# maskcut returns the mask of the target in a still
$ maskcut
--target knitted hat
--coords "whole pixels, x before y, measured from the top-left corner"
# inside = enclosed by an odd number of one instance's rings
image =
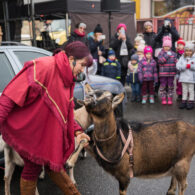
[[[144,49],[144,55],[148,53],[153,53],[153,51],[152,47],[148,46],[147,45]]]
[[[137,51],[140,52],[144,52],[145,45],[140,45],[137,47]]]
[[[108,52],[108,56],[114,55],[115,57],[115,53],[113,49],[111,47]]]
[[[195,45],[191,42],[187,42],[185,46],[184,50],[188,50],[195,51]]]
[[[87,46],[82,42],[78,41],[76,41],[66,44],[64,49],[67,56],[70,57],[68,56],[73,56],[74,58],[79,59],[86,58],[87,62],[87,66],[91,66],[91,61],[92,63],[91,56],[90,52]]]
[[[145,27],[149,26],[153,27],[153,25],[150,21],[146,21],[144,24],[144,28],[147,28]]]
[[[180,44],[184,45],[185,47],[185,41],[181,38],[179,38],[178,42],[177,40],[177,45]]]
[[[86,29],[86,24],[84,23],[80,23],[76,26],[78,26],[78,28],[82,27]]]
[[[123,27],[125,30],[126,32],[127,30],[127,28],[125,24],[121,23],[117,26],[117,30],[116,28],[117,32],[119,29]]]
[[[103,32],[102,28],[100,24],[97,24],[94,30],[94,33],[102,33]]]
[[[139,59],[139,56],[136,54],[135,54],[131,56],[131,60],[136,60],[138,63]]]
[[[168,36],[164,36],[163,39],[163,47],[172,47],[172,41],[170,37]]]
[[[138,34],[135,38],[135,41],[139,41],[143,40],[143,37],[139,35]]]

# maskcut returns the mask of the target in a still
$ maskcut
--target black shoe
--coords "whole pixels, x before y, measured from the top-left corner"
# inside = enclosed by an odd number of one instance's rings
[[[177,101],[181,101],[182,99],[182,95],[178,95],[177,100]]]
[[[136,100],[136,96],[132,95],[131,100],[131,102],[135,102]]]
[[[188,103],[186,108],[188,109],[186,110],[190,110],[194,108],[194,103]]]
[[[186,101],[181,101],[183,102],[179,105],[179,109],[183,109],[187,107],[187,105]]]
[[[141,102],[141,96],[137,96],[136,101],[137,102]]]

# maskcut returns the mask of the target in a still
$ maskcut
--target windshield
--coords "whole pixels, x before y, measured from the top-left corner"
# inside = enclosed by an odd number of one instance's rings
[[[53,20],[51,23],[51,31],[53,32],[60,31],[64,31],[66,29],[65,24],[65,20],[63,19],[59,19],[61,20]]]

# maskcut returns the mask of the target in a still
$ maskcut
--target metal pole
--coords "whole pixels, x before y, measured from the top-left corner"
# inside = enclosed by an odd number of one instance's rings
[[[65,23],[66,27],[66,38],[68,41],[69,33],[69,17],[67,12],[66,15],[66,20],[65,21],[66,25]]]
[[[32,36],[33,42],[33,46],[37,46],[36,38],[35,25],[35,21],[34,14],[35,16],[34,7],[34,0],[31,0],[31,14],[32,28],[32,32],[33,38]]]
[[[5,37],[6,41],[11,41],[10,32],[10,27],[8,19],[9,21],[9,15],[8,2],[6,0],[1,3],[3,3],[4,17],[5,31]]]
[[[108,12],[109,16],[109,45],[111,41],[111,11]]]

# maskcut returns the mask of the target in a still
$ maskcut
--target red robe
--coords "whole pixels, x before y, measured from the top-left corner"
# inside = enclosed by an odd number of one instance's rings
[[[74,149],[74,132],[81,129],[79,125],[74,122],[74,118],[73,109],[74,109],[73,94],[74,87],[73,76],[67,56],[64,52],[61,52],[51,57],[43,57],[26,63],[24,67],[12,80],[4,90],[3,94],[15,102],[15,105],[4,122],[1,131],[4,140],[18,152],[22,156],[37,164],[48,165],[53,171],[59,171],[62,167]]]

